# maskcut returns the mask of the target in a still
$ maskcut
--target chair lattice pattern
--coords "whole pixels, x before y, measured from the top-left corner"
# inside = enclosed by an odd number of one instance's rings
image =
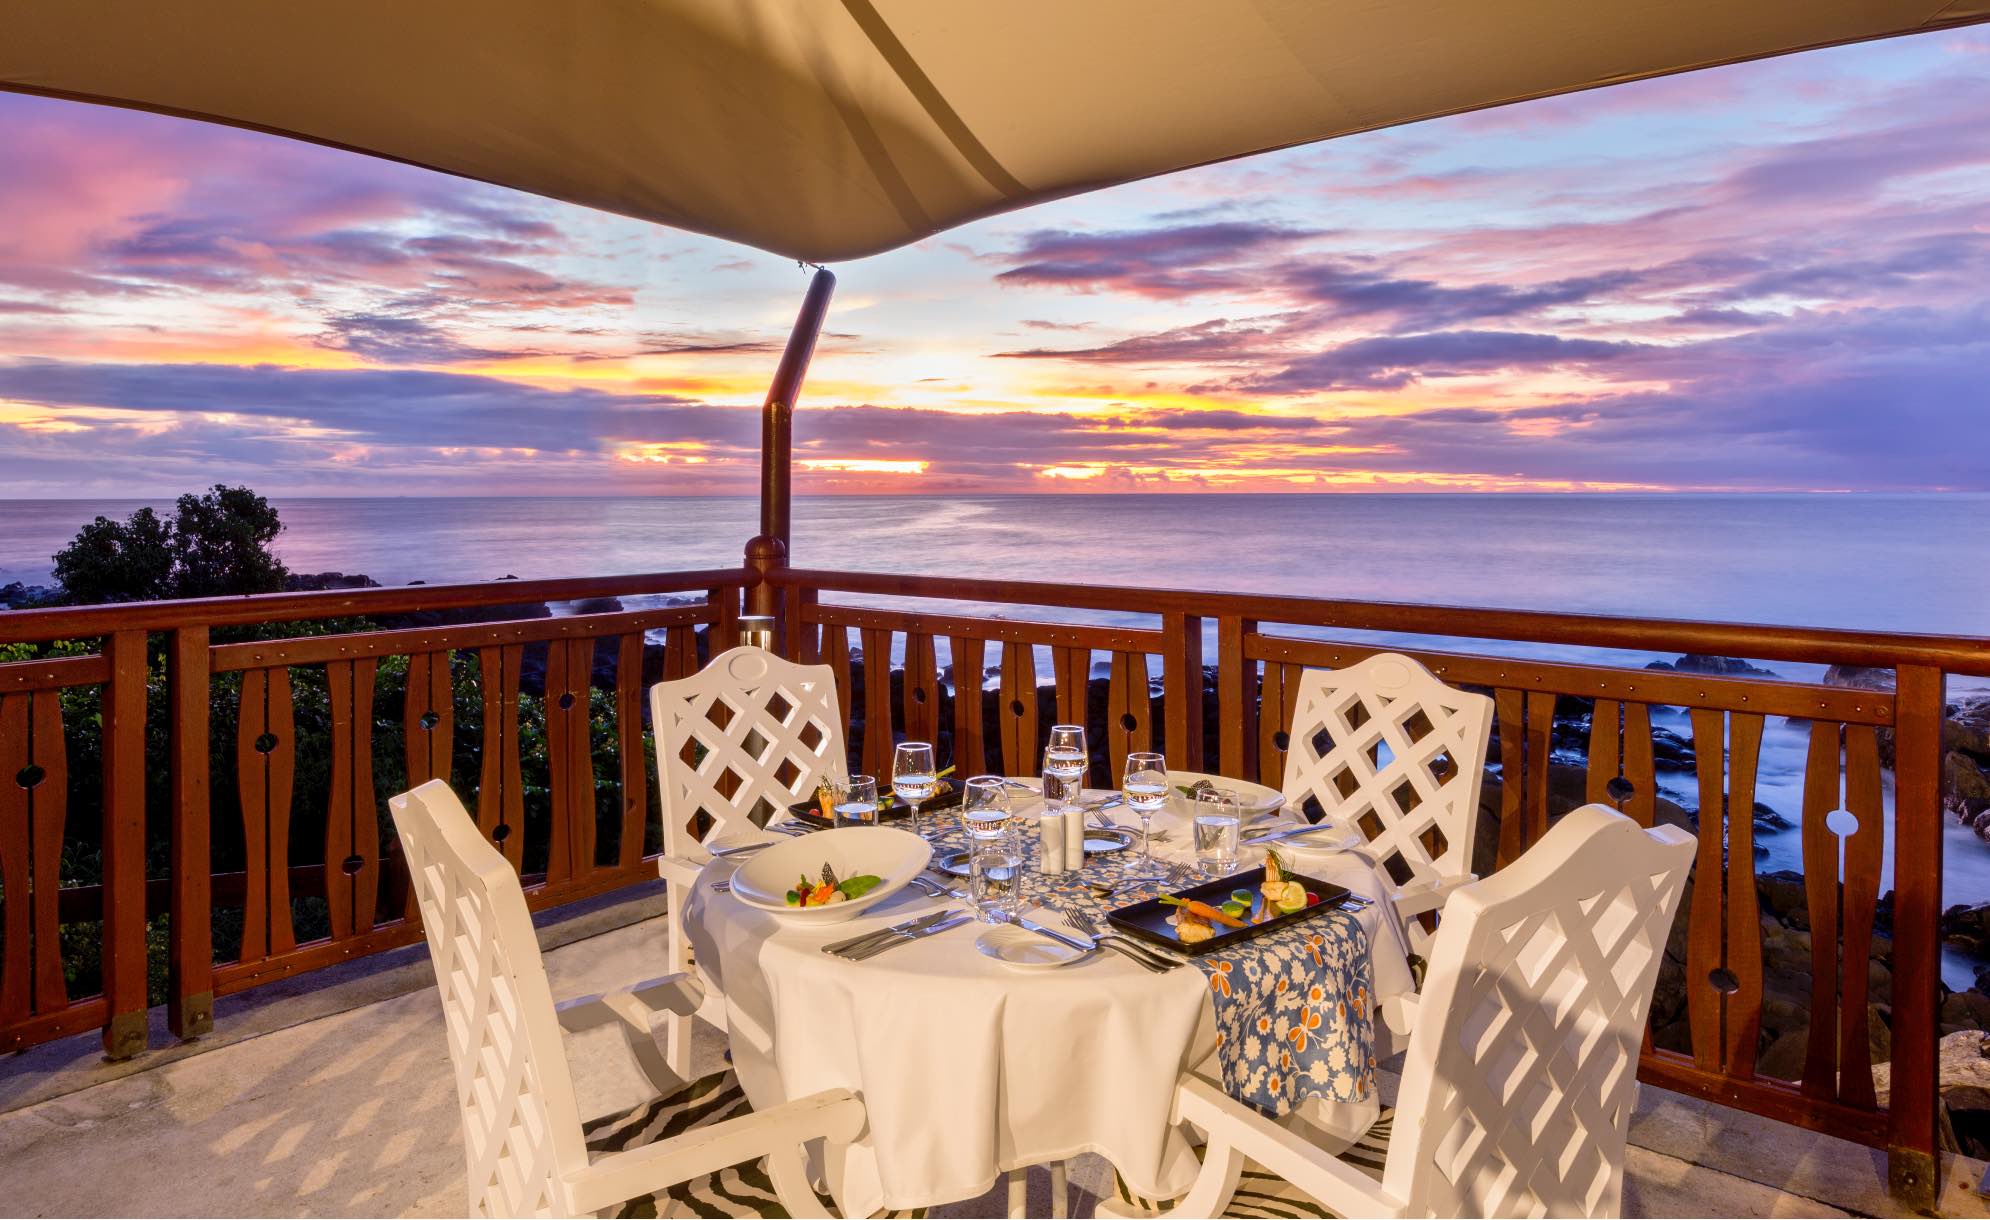
[[[758,648],[742,647],[726,652],[693,677],[655,685],[651,697],[664,802],[666,851],[679,855],[693,819],[701,812],[711,820],[701,839],[714,838],[764,822],[772,811],[813,795],[822,779],[843,779],[847,773],[837,694],[829,666],[799,666]]]
[[[1446,686],[1413,659],[1384,652],[1342,671],[1306,670],[1300,683],[1290,733],[1283,788],[1288,803],[1299,807],[1310,796],[1318,802],[1326,821],[1361,830],[1370,842],[1371,855],[1400,885],[1435,881],[1469,872],[1479,793],[1491,724],[1491,699]]]
[[[567,1214],[559,1183],[563,1161],[586,1155],[578,1140],[571,1089],[536,942],[518,881],[500,855],[477,835],[468,816],[441,785],[431,783],[404,798],[411,807],[395,813],[428,940],[444,1010],[447,1041],[457,1076],[460,1116],[467,1153],[470,1215],[523,1216]],[[445,800],[456,808],[469,842],[454,845],[437,832],[433,819],[449,812],[431,807]],[[569,1150],[560,1147],[561,1118],[574,1130]],[[478,847],[488,860],[466,860],[458,849]],[[548,1028],[535,1030],[529,1014],[536,1007]]]
[[[1418,1119],[1397,1143],[1404,1157],[1389,1159],[1387,1185],[1416,1215],[1559,1216],[1614,1215],[1620,1202],[1624,1153],[1640,1044],[1660,959],[1691,863],[1691,840],[1678,832],[1647,832],[1610,811],[1595,805],[1568,815],[1534,850],[1548,871],[1523,869],[1493,902],[1454,903],[1439,937],[1422,1001],[1429,1020],[1416,1029],[1399,1106]]]

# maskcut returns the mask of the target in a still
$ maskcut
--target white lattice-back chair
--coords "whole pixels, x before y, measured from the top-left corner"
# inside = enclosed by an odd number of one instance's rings
[[[695,676],[653,685],[650,699],[662,802],[665,853],[658,868],[667,885],[670,969],[693,970],[690,943],[681,919],[701,868],[708,861],[703,842],[756,829],[793,803],[813,796],[820,783],[848,778],[839,700],[830,667],[799,665],[756,647],[738,647],[719,655]],[[689,1071],[692,1018],[684,1015],[666,1022],[666,1059],[678,1076]],[[698,1014],[723,1028],[723,998],[708,975],[702,975],[706,993]],[[702,835],[693,832],[701,814],[709,821]]]
[[[1251,1160],[1251,1203],[1278,1209],[1254,1214],[1378,1216],[1615,1216],[1620,1212],[1623,1164],[1642,1038],[1665,945],[1693,860],[1696,840],[1676,827],[1645,828],[1602,805],[1588,805],[1567,814],[1521,858],[1498,874],[1458,889],[1435,936],[1393,1114],[1387,1111],[1377,1130],[1401,1134],[1351,1150],[1324,1149],[1232,1099],[1203,1077],[1188,1075],[1177,1094],[1176,1117],[1208,1132],[1202,1173],[1170,1215],[1222,1216]]]
[[[1447,686],[1413,658],[1381,652],[1341,670],[1306,669],[1301,678],[1289,734],[1283,789],[1288,808],[1301,809],[1309,796],[1319,803],[1323,822],[1361,831],[1368,840],[1367,853],[1395,883],[1394,902],[1414,952],[1426,954],[1430,935],[1418,916],[1441,908],[1452,891],[1474,879],[1470,868],[1493,711],[1491,698]]]
[[[830,1092],[593,1158],[584,1137],[560,1031],[620,1023],[638,1049],[647,1042],[652,1067],[655,1050],[648,1019],[656,1010],[693,1011],[697,991],[682,975],[555,1006],[519,879],[500,853],[486,840],[445,782],[435,779],[389,802],[420,907],[444,1011],[444,1029],[455,1071],[468,1168],[469,1214],[483,1217],[587,1214],[764,1156],[777,1194],[794,1214],[823,1214],[808,1185],[800,1145],[818,1137],[846,1143],[862,1133],[862,1104],[845,1091]]]

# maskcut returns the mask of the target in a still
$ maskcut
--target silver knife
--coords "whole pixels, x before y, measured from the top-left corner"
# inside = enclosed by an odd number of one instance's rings
[[[854,951],[871,940],[885,938],[895,935],[906,935],[955,913],[952,909],[944,909],[904,921],[898,924],[822,946],[824,952],[839,955]]]
[[[861,961],[877,955],[897,946],[938,934],[971,921],[973,917],[972,913],[963,911],[944,912],[945,917],[940,922],[928,924],[911,932],[901,933],[856,952],[851,960]]]
[[[1019,916],[1016,921],[1022,929],[1044,936],[1079,952],[1092,952],[1096,947],[1095,943],[1087,940],[1082,940],[1071,934],[1063,933],[1040,924],[1026,917]]]
[[[708,849],[708,855],[721,859],[757,851],[773,845],[778,840],[771,840],[734,846]]]
[[[1242,839],[1243,845],[1251,845],[1275,841],[1279,841],[1331,830],[1339,828],[1316,825],[1298,826]]]

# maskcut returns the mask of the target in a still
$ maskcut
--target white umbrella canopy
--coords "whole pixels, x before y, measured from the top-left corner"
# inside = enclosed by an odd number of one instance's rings
[[[829,263],[888,250],[980,216],[1209,162],[1455,112],[1748,58],[1990,19],[1990,0],[339,0],[0,0],[0,88],[184,114],[311,139],[745,243],[799,259]]]

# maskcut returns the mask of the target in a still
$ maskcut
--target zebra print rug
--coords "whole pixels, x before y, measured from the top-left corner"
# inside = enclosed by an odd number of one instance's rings
[[[731,1068],[701,1078],[668,1095],[649,1101],[624,1114],[604,1117],[586,1124],[583,1130],[590,1153],[603,1154],[638,1147],[752,1112],[750,1106]],[[621,1217],[786,1217],[790,1216],[775,1194],[762,1162],[756,1158],[625,1203],[614,1215]],[[892,1220],[919,1220],[925,1211],[886,1212]],[[824,1196],[821,1201],[828,1214],[835,1214],[832,1202]]]
[[[1257,1164],[1247,1161],[1238,1186],[1223,1216],[1227,1217],[1338,1217],[1336,1213]],[[1376,1180],[1381,1179],[1393,1122],[1393,1110],[1385,1108],[1376,1122],[1355,1144],[1342,1153],[1340,1158]],[[1124,1180],[1114,1173],[1114,1190],[1120,1203],[1155,1212],[1171,1204],[1131,1194]]]

